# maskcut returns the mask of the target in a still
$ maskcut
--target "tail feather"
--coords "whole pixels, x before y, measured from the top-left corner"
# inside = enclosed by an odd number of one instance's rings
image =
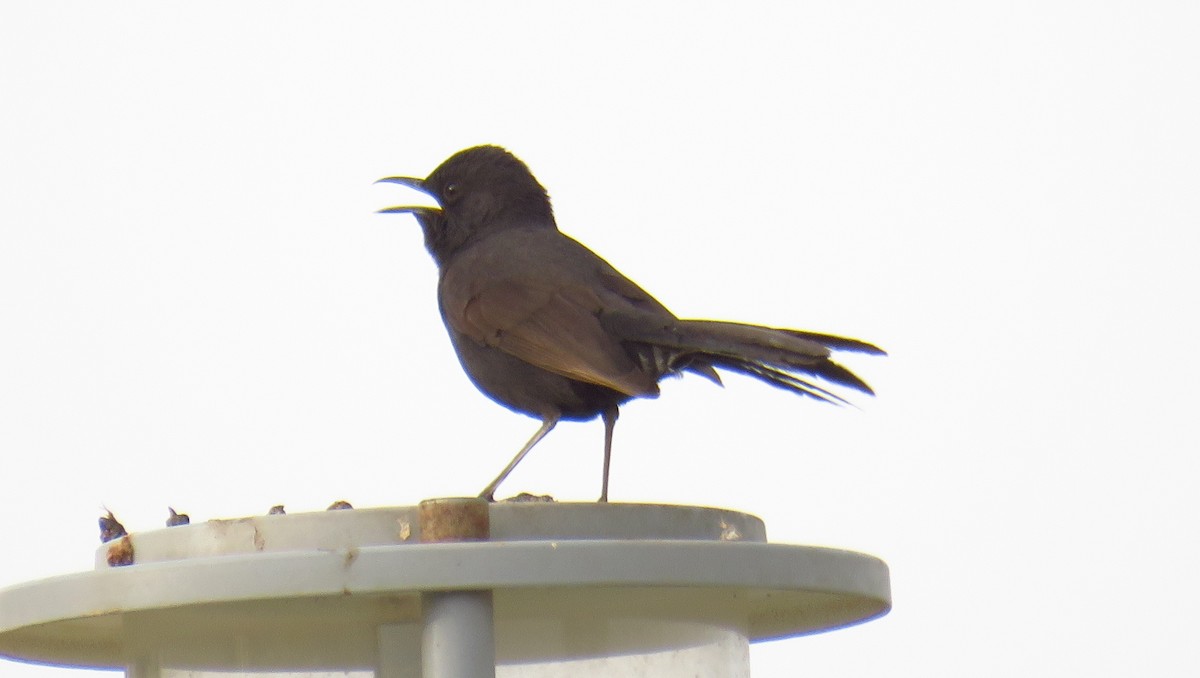
[[[725,359],[718,359],[713,363],[721,368],[755,377],[774,386],[788,390],[803,396],[836,405],[850,405],[849,401],[828,390],[795,375],[758,363]]]
[[[776,330],[793,336],[814,341],[832,349],[846,351],[865,353],[871,355],[887,356],[886,351],[870,343],[855,339],[833,335],[787,329]]]
[[[609,319],[611,326],[618,329],[625,340],[642,346],[646,353],[643,360],[658,365],[663,372],[685,369],[714,378],[713,367],[739,372],[796,393],[834,404],[849,404],[843,397],[798,375],[811,376],[826,382],[873,395],[871,387],[848,369],[830,359],[832,350],[854,351],[878,355],[886,355],[882,350],[871,344],[854,339],[804,331],[773,328],[737,323],[702,320],[679,320],[665,325],[659,320],[653,324],[637,322],[635,318]]]

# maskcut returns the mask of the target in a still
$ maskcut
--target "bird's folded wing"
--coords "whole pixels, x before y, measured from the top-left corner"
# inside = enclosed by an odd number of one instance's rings
[[[462,314],[448,313],[453,328],[479,342],[496,348],[543,369],[580,381],[604,386],[631,396],[653,395],[658,393],[657,381],[641,371],[619,341],[607,333],[601,325],[598,316],[601,305],[593,292],[585,288],[545,289],[517,276],[498,281],[493,281],[467,298],[456,301],[462,304]]]

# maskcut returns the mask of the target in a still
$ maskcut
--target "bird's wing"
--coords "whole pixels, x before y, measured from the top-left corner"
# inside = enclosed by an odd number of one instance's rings
[[[443,303],[457,308],[445,315],[452,328],[473,340],[500,350],[541,368],[579,381],[604,386],[631,396],[656,395],[658,391],[656,380],[641,371],[619,341],[606,332],[599,320],[600,301],[595,292],[585,286],[548,286],[536,274],[511,272],[503,278],[490,280],[473,290],[455,290],[453,286],[443,288]]]

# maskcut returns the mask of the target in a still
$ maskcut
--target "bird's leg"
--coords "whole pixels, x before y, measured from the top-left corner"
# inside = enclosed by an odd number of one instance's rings
[[[560,418],[560,414],[556,413],[543,419],[541,426],[516,455],[501,473],[478,495],[490,502],[494,501],[494,493],[498,487],[515,468],[529,451],[547,434],[554,428]]]
[[[613,432],[619,413],[617,405],[612,405],[604,410],[602,416],[605,428],[604,457],[602,487],[602,492],[598,502],[608,502],[608,489],[611,455],[611,449]]]

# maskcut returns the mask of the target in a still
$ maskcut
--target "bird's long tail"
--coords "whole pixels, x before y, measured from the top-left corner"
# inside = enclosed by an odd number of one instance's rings
[[[851,338],[796,330],[772,328],[738,323],[702,320],[680,320],[668,325],[648,329],[644,326],[633,332],[625,332],[626,337],[644,347],[643,360],[652,361],[663,373],[683,370],[695,372],[720,383],[714,367],[752,376],[778,387],[815,399],[836,404],[847,403],[845,399],[815,382],[814,378],[835,386],[841,386],[869,394],[874,393],[868,384],[846,368],[830,359],[834,350],[886,355],[883,350],[871,344]]]

